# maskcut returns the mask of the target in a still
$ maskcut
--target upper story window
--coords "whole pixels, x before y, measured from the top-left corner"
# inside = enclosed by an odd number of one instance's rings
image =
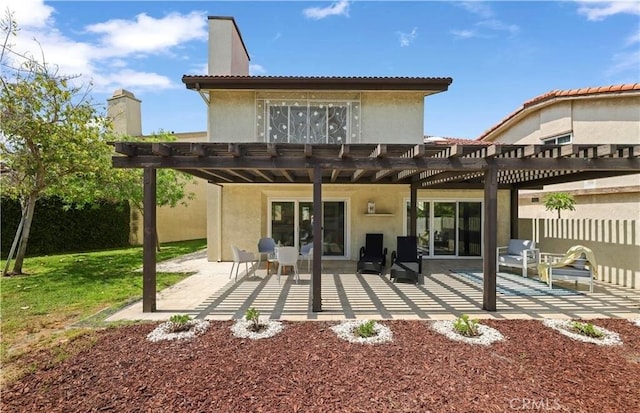
[[[573,135],[570,133],[560,135],[551,138],[543,139],[543,144],[548,145],[559,145],[570,144],[572,141],[572,136]]]
[[[359,142],[359,133],[360,105],[359,100],[323,100],[306,98],[293,100],[271,99],[256,99],[258,135],[267,142],[278,143],[318,143],[339,144]]]

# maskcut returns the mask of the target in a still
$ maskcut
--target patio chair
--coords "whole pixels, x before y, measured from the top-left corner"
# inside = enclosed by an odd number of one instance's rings
[[[398,280],[407,280],[415,282],[417,285],[419,276],[422,272],[422,256],[418,252],[418,240],[416,236],[397,236],[397,249],[391,253],[390,279],[394,282]]]
[[[309,243],[304,245],[300,248],[300,256],[302,259],[307,261],[308,266],[308,270],[310,273],[310,264],[313,257],[313,243]]]
[[[263,255],[266,255],[267,269],[267,275],[269,272],[269,267],[270,263],[269,258],[275,256],[275,251],[276,243],[274,239],[270,237],[262,237],[258,242],[258,261],[257,268],[259,270]]]
[[[298,269],[297,264],[299,253],[296,247],[287,246],[285,247],[278,247],[276,250],[276,255],[278,263],[278,281],[280,284],[280,276],[283,270],[283,267],[289,266],[293,267],[294,274],[296,282],[297,283],[299,279],[299,273]]]
[[[539,271],[540,279],[548,283],[549,288],[553,288],[553,282],[556,280],[567,280],[575,282],[575,287],[577,290],[578,282],[585,282],[589,284],[589,292],[593,292],[593,281],[597,276],[597,264],[595,260],[595,256],[590,248],[579,245],[571,247],[565,254],[540,253],[541,261],[539,265]]]
[[[499,267],[502,266],[517,268],[521,269],[522,275],[523,277],[527,277],[527,269],[530,267],[536,268],[539,262],[539,249],[535,248],[536,245],[534,240],[514,239],[510,239],[508,246],[498,247],[496,253],[496,271],[499,271]]]
[[[233,253],[233,262],[229,278],[230,280],[235,265],[236,270],[235,279],[237,282],[238,271],[241,263],[245,263],[246,275],[250,274],[249,273],[248,263],[252,262],[252,267],[255,260],[255,256],[252,252],[244,250],[240,250],[237,246],[231,244],[231,248]]]
[[[365,246],[360,248],[359,259],[357,266],[357,273],[373,273],[382,274],[386,265],[387,248],[383,247],[383,234],[373,233],[367,233],[366,235]]]

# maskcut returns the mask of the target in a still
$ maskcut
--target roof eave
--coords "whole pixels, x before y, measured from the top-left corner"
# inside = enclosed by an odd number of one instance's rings
[[[257,77],[245,76],[241,77],[227,76],[185,76],[181,79],[188,89],[197,90],[342,90],[405,91],[419,91],[431,94],[446,91],[452,82],[452,78],[391,78],[317,77]]]

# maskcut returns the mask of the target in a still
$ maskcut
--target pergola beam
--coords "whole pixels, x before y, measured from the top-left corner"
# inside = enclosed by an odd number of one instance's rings
[[[422,170],[461,171],[480,171],[486,169],[488,165],[486,158],[421,158],[417,159],[397,158],[392,159],[364,158],[353,158],[343,159],[337,158],[308,160],[303,157],[289,157],[281,156],[270,159],[242,157],[238,158],[221,158],[213,160],[184,156],[165,157],[149,155],[139,155],[135,157],[125,156],[113,156],[113,166],[120,168],[133,168],[146,167],[184,169],[254,169],[279,170],[286,169],[297,170],[308,169],[312,164],[323,169],[347,169],[367,171],[378,171],[386,169],[397,171],[417,169]],[[628,158],[596,158],[592,159],[574,158],[495,158],[495,166],[501,170],[513,170],[532,171],[539,170],[572,171],[588,170],[613,171],[640,171],[640,160],[636,156]]]

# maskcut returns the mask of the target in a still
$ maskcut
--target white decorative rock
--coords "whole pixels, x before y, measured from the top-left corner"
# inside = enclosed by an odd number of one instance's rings
[[[431,326],[433,330],[453,340],[460,341],[471,344],[476,344],[488,346],[494,342],[503,340],[504,338],[502,334],[496,329],[480,324],[476,325],[480,336],[471,337],[465,336],[457,332],[454,327],[454,320],[443,320],[441,321],[436,321],[432,322]]]

